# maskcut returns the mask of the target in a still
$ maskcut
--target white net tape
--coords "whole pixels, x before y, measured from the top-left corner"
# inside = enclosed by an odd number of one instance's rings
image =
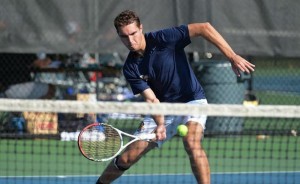
[[[104,102],[100,101],[96,102],[72,101],[60,100],[27,100],[5,99],[0,99],[0,111],[19,112],[27,111],[40,112],[74,113],[99,113],[103,114],[112,113],[138,114],[145,115],[155,114],[168,115],[184,115],[188,114],[192,115],[199,114],[205,114],[209,116],[219,116],[242,117],[268,117],[291,118],[300,118],[300,106],[282,105],[266,105],[250,106],[226,104],[211,104],[203,106],[196,106],[192,104],[172,103],[167,103],[153,104],[142,102]]]

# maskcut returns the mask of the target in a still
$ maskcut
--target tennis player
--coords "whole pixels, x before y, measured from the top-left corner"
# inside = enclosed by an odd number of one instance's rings
[[[230,61],[234,72],[239,76],[241,71],[249,73],[254,70],[254,65],[250,63],[235,53],[229,45],[219,33],[208,23],[196,23],[169,28],[143,34],[143,26],[135,12],[128,10],[122,12],[115,18],[114,23],[117,33],[123,43],[130,51],[123,67],[123,72],[126,79],[130,85],[134,94],[139,94],[143,96],[146,102],[153,103],[167,102],[186,103],[191,103],[197,105],[203,105],[207,104],[204,92],[189,64],[185,53],[184,48],[191,43],[191,38],[201,36],[216,46]],[[191,167],[197,182],[204,184],[210,183],[210,169],[208,160],[205,152],[201,145],[201,140],[205,127],[206,119],[206,115],[178,117],[156,115],[151,117],[146,117],[135,134],[156,132],[156,142],[139,141],[132,144],[120,155],[113,160],[107,167],[97,181],[98,184],[105,183],[110,183],[119,177],[145,154],[150,150],[161,145],[175,135],[177,125],[182,124],[186,124],[188,128],[188,135],[182,138],[186,151],[189,156]]]

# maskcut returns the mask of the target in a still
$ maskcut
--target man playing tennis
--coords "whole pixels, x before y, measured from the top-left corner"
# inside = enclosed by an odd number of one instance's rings
[[[188,62],[184,49],[187,45],[191,43],[190,38],[201,36],[216,46],[231,62],[233,71],[239,76],[241,71],[249,73],[254,70],[254,65],[250,63],[235,53],[229,45],[217,31],[208,23],[196,23],[169,28],[144,34],[143,31],[143,26],[135,12],[127,10],[118,15],[114,21],[114,25],[120,38],[123,43],[130,51],[123,67],[123,72],[126,79],[129,83],[134,94],[139,94],[143,96],[146,102],[153,103],[167,102],[186,103],[192,103],[196,105],[203,105],[207,104],[204,92]],[[197,182],[204,184],[210,183],[210,172],[209,163],[205,152],[201,145],[201,140],[205,127],[206,119],[206,115],[180,117],[164,116],[157,115],[145,118],[136,134],[156,132],[156,142],[139,141],[129,145],[125,151],[111,162],[97,181],[98,184],[105,183],[110,183],[119,177],[145,154],[150,150],[158,146],[172,137],[176,134],[176,127],[180,124],[186,124],[188,128],[188,135],[182,138],[186,151],[189,156],[191,167]]]

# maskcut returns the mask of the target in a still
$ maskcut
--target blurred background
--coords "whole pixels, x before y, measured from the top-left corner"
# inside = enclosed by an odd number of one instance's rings
[[[122,11],[128,9],[135,10],[140,17],[143,24],[144,32],[153,31],[163,28],[196,22],[209,22],[216,28],[232,47],[235,52],[256,65],[255,70],[252,74],[244,74],[239,78],[235,76],[228,61],[215,46],[201,38],[193,39],[191,44],[186,48],[186,54],[200,82],[203,86],[209,103],[216,104],[242,104],[250,106],[267,105],[300,105],[300,2],[293,0],[252,0],[163,0],[112,0],[108,1],[94,0],[49,0],[45,1],[33,0],[20,1],[16,0],[0,0],[0,98],[11,99],[85,100],[94,101],[140,101],[139,97],[133,95],[122,74],[122,66],[128,52],[119,39],[113,25],[114,18]],[[25,133],[34,134],[50,134],[65,140],[75,140],[77,137],[63,137],[62,133],[77,131],[87,124],[94,121],[104,121],[108,116],[68,114],[51,114],[45,122],[39,114],[20,112],[0,112],[0,133],[3,138],[18,136],[22,137]],[[208,131],[227,132],[240,132],[245,127],[243,118],[235,118],[223,119],[209,118],[207,124]],[[40,122],[44,128],[36,127],[36,122]],[[230,128],[224,130],[224,124]],[[223,123],[222,127],[215,122]]]
[[[234,75],[228,62],[215,46],[200,38],[192,40],[192,44],[186,48],[186,54],[198,78],[205,90],[209,103],[224,104],[235,104],[256,105],[260,104],[279,105],[300,105],[300,64],[299,59],[300,39],[299,2],[291,0],[260,1],[230,0],[223,1],[215,0],[193,0],[181,1],[177,0],[153,1],[127,0],[120,2],[116,0],[107,1],[87,0],[51,0],[43,2],[34,0],[23,1],[11,0],[1,0],[0,13],[0,63],[1,69],[0,98],[79,100],[79,96],[86,95],[85,99],[104,101],[140,101],[138,97],[133,96],[122,74],[122,65],[128,52],[119,39],[113,25],[113,20],[117,14],[126,9],[132,9],[138,13],[144,26],[144,32],[195,22],[210,22],[224,37],[236,52],[256,65],[255,72],[250,75],[242,75],[239,79]]]
[[[220,1],[214,0],[193,0],[181,1],[177,0],[153,1],[127,0],[120,2],[116,0],[109,1],[84,0],[51,0],[43,2],[35,0],[22,1],[12,0],[1,0],[0,13],[0,62],[1,70],[0,97],[11,99],[48,99],[71,100],[112,101],[140,101],[139,97],[133,96],[131,91],[122,74],[122,66],[128,52],[119,39],[113,25],[113,20],[117,14],[126,9],[135,10],[141,18],[145,32],[178,25],[196,22],[210,22],[223,36],[237,53],[256,65],[255,72],[239,77],[235,76],[228,61],[215,46],[200,38],[193,39],[191,44],[186,48],[186,54],[200,82],[203,86],[209,103],[221,104],[268,105],[300,105],[300,63],[299,59],[300,39],[299,2],[291,0],[259,1],[233,0]],[[2,113],[2,126],[1,131],[6,132],[8,121],[19,114]],[[66,117],[57,116],[59,120],[65,120]]]
[[[46,68],[65,68],[69,69],[78,68],[77,71],[49,70],[47,74],[37,70],[30,71],[33,80],[45,83],[60,84],[59,88],[67,88],[68,93],[86,92],[95,93],[97,87],[97,100],[124,100],[131,97],[120,72],[124,59],[127,55],[127,50],[118,38],[113,25],[113,20],[117,14],[126,9],[132,9],[138,13],[144,26],[144,32],[155,30],[167,27],[196,22],[210,22],[224,37],[236,52],[255,64],[257,69],[252,76],[245,76],[240,79],[231,78],[228,81],[226,75],[233,75],[230,71],[226,72],[227,66],[223,66],[225,72],[216,72],[219,76],[209,76],[210,72],[218,69],[218,63],[226,61],[216,47],[202,39],[194,39],[186,49],[187,54],[201,81],[202,75],[214,78],[222,78],[229,83],[244,83],[245,89],[233,90],[225,96],[248,93],[254,94],[261,104],[299,104],[299,60],[300,36],[299,31],[300,27],[299,14],[300,3],[292,0],[282,1],[278,0],[272,1],[263,1],[229,0],[225,1],[209,0],[195,0],[180,1],[176,0],[152,1],[127,0],[120,2],[116,0],[109,1],[53,0],[42,2],[34,0],[22,1],[1,0],[0,13],[0,52],[14,54],[36,54],[39,58],[48,57],[53,61]],[[1,73],[13,73],[17,77],[18,71],[9,68],[21,61],[23,57],[14,57],[10,55],[1,57],[1,63],[5,63],[5,67],[1,67]],[[59,89],[54,97],[60,99],[64,98],[65,89]],[[101,74],[107,66],[115,70],[110,72],[109,76]],[[207,83],[207,79],[203,79],[203,86],[212,85]],[[89,68],[94,71],[80,71],[81,68]],[[212,103],[220,103],[214,99],[208,99]],[[223,81],[210,81],[215,84],[225,82]],[[0,80],[6,81],[5,74]],[[123,93],[123,97],[116,96]],[[97,78],[99,84],[95,85]]]

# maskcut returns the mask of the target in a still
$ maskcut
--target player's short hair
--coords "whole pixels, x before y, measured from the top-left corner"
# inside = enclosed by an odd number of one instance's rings
[[[141,23],[140,24],[140,19],[137,14],[133,11],[129,10],[126,10],[122,12],[114,19],[114,25],[118,33],[119,31],[118,29],[121,27],[131,24],[135,22],[138,27],[139,27]]]

